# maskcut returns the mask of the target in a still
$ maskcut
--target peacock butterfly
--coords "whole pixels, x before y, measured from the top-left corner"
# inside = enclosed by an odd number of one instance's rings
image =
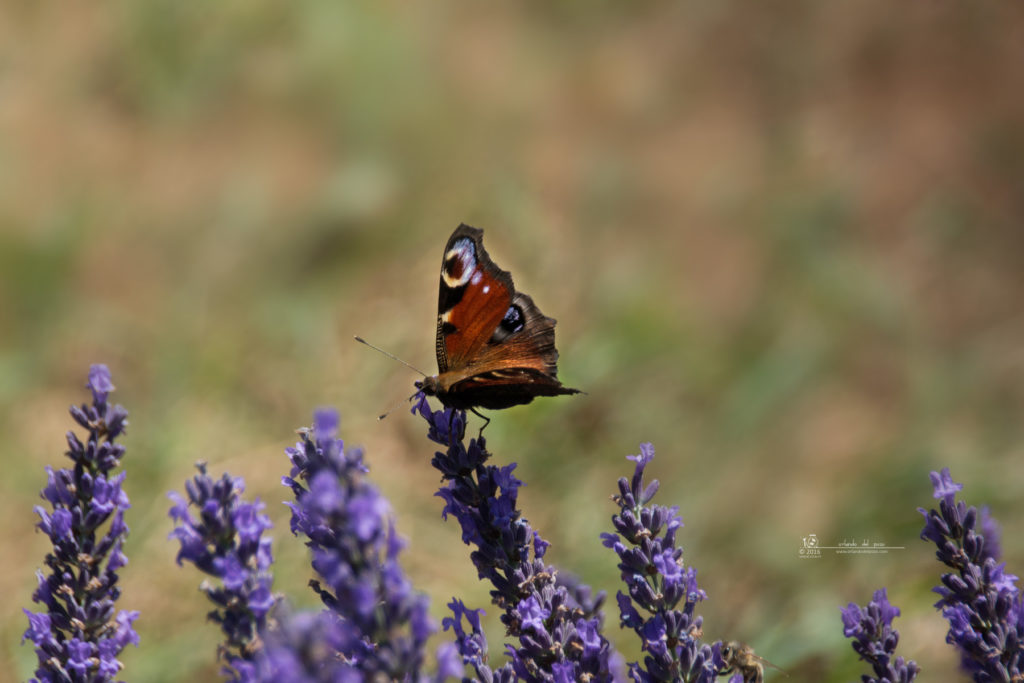
[[[463,409],[502,409],[531,402],[535,397],[581,393],[576,389],[565,387],[557,379],[557,352],[554,339],[555,320],[543,315],[528,295],[516,291],[510,274],[496,266],[483,247],[481,230],[461,223],[446,243],[441,267],[436,346],[438,374],[415,383],[425,394],[438,397],[445,406]]]

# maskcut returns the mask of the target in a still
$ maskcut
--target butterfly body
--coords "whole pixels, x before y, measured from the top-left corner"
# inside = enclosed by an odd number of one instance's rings
[[[417,383],[426,395],[437,396],[447,407],[498,409],[529,403],[536,397],[580,393],[575,389],[565,387],[557,379],[557,352],[554,341],[555,320],[543,315],[528,295],[515,291],[511,275],[494,264],[482,245],[483,231],[463,224],[454,231],[445,247],[440,278],[436,347],[438,374]]]

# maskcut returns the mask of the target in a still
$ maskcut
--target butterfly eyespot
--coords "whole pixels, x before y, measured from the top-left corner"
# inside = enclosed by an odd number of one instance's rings
[[[517,305],[512,305],[507,310],[502,320],[494,331],[490,341],[492,343],[499,343],[511,335],[523,329],[525,325],[525,317],[521,308]]]
[[[509,307],[500,325],[507,330],[509,334],[520,331],[524,326],[524,318],[522,310],[517,304]]]
[[[448,287],[455,288],[466,285],[474,277],[479,277],[479,273],[476,268],[477,264],[474,245],[471,239],[466,238],[456,241],[445,255],[442,272],[445,283]]]

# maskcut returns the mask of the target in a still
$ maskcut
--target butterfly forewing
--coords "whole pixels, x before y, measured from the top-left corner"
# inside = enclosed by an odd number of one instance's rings
[[[508,310],[514,289],[510,274],[497,268],[490,259],[482,245],[482,230],[461,224],[451,236],[445,249],[440,278],[437,335],[437,360],[440,373],[467,365],[490,339]],[[485,265],[495,266],[488,270]]]

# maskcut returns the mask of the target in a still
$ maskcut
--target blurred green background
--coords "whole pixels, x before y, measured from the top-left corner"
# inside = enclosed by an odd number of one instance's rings
[[[404,564],[440,619],[451,595],[488,607],[457,528],[443,523],[423,422],[399,410],[382,423],[375,417],[411,391],[413,373],[351,341],[357,333],[431,373],[440,250],[459,221],[482,227],[491,254],[559,325],[560,378],[589,393],[494,413],[487,439],[499,462],[518,461],[525,515],[553,545],[548,559],[613,594],[619,587],[613,554],[598,542],[615,507],[608,499],[641,441],[654,442],[661,503],[678,505],[687,525],[679,536],[709,598],[702,608],[707,638],[741,638],[799,680],[847,681],[864,671],[842,636],[838,607],[885,586],[901,610],[901,655],[918,660],[928,681],[960,681],[930,589],[939,573],[915,508],[933,504],[927,471],[949,465],[971,503],[988,503],[1003,524],[1010,571],[1023,572],[1024,390],[1024,6],[1019,3],[741,2],[376,3],[149,0],[96,3],[9,2],[0,7],[0,416],[5,476],[0,484],[6,611],[0,677],[27,678],[35,655],[18,644],[47,539],[33,529],[45,464],[62,465],[68,403],[84,401],[88,364],[107,362],[131,419],[125,462],[133,508],[120,608],[140,610],[141,647],[126,650],[124,678],[137,681],[215,680],[218,630],[207,622],[197,572],[176,567],[164,492],[180,487],[199,458],[245,478],[275,521],[276,588],[311,606],[305,547],[288,533],[283,450],[319,404],[338,406],[347,443],[365,445],[373,476],[394,504],[400,530],[410,541]],[[801,539],[814,532],[825,546],[853,538],[907,547],[887,554],[799,560]],[[613,600],[606,628],[630,660],[637,657],[636,638],[619,630]],[[500,659],[502,633],[489,606],[491,650]]]

